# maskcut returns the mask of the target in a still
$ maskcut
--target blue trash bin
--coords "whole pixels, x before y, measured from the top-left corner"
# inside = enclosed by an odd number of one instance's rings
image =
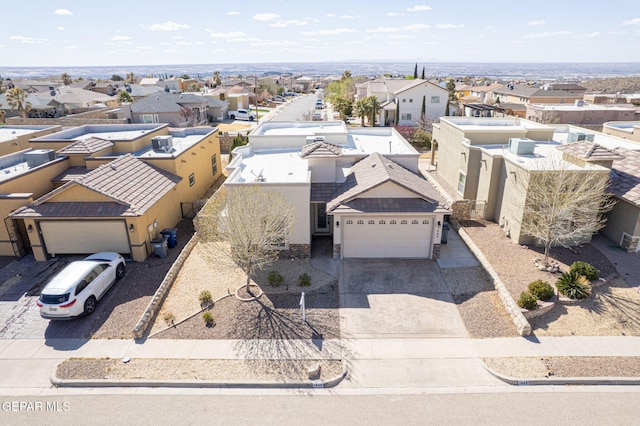
[[[160,233],[167,238],[167,243],[169,248],[173,248],[176,247],[177,243],[177,228],[164,228]]]
[[[449,223],[445,222],[443,225],[442,231],[441,242],[443,244],[447,244],[448,237],[448,233],[450,229],[450,227]]]

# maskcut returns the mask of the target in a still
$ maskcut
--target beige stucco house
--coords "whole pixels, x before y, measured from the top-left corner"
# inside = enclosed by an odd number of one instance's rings
[[[217,128],[171,129],[166,125],[108,125],[82,126],[31,140],[32,149],[22,155],[36,155],[38,162],[20,163],[21,172],[7,180],[5,194],[9,219],[14,231],[10,241],[0,247],[5,255],[17,245],[30,247],[36,260],[44,260],[59,254],[83,254],[106,250],[122,253],[137,261],[142,261],[154,251],[151,242],[162,229],[174,227],[182,218],[194,216],[194,204],[200,200],[221,174],[220,153]]]

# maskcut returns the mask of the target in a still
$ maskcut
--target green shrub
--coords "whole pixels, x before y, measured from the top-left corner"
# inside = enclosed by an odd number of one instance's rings
[[[273,287],[277,287],[281,286],[284,282],[284,277],[277,271],[274,270],[269,272],[268,277],[268,281],[269,285]]]
[[[202,290],[199,295],[199,300],[201,305],[206,305],[211,303],[212,301],[212,296],[209,290]]]
[[[298,277],[298,282],[299,286],[303,287],[312,285],[311,284],[311,276],[307,273],[305,272]]]
[[[562,274],[557,281],[556,285],[560,293],[572,299],[582,299],[587,297],[590,293],[590,287],[588,279],[574,271],[575,272],[570,271]]]
[[[585,262],[580,261],[576,261],[571,264],[570,269],[571,272],[577,272],[578,274],[583,276],[590,281],[598,280],[600,271],[590,264]]]
[[[209,311],[205,311],[202,316],[203,320],[204,320],[206,325],[209,326],[213,325],[214,321],[214,319],[213,314]]]
[[[554,296],[554,290],[552,286],[548,282],[541,280],[537,280],[532,282],[528,286],[528,291],[532,294],[539,300],[547,300]]]
[[[520,297],[517,302],[519,307],[529,310],[535,310],[537,307],[537,297],[528,291],[525,291],[521,293]]]

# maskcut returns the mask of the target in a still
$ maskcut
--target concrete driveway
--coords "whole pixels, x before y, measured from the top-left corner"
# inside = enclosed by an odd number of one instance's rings
[[[341,336],[348,339],[367,338],[387,338],[468,337],[467,332],[450,292],[442,277],[437,263],[432,260],[378,259],[343,259],[339,279],[339,291],[341,314]]]

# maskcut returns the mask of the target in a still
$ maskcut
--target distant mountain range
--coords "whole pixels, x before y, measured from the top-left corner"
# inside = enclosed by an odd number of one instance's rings
[[[389,74],[394,76],[405,75],[413,75],[416,62],[355,61],[349,62],[277,63],[198,64],[129,66],[97,66],[85,67],[79,66],[57,67],[0,67],[0,77],[5,78],[37,78],[58,77],[63,73],[67,73],[73,78],[94,78],[107,79],[116,74],[124,77],[131,72],[138,76],[188,75],[192,77],[207,77],[218,71],[223,75],[262,76],[280,74],[302,75],[311,77],[340,76],[346,69],[353,75],[378,76]],[[525,79],[554,79],[577,80],[618,77],[640,76],[640,63],[472,63],[418,62],[418,72],[421,76],[423,66],[427,77],[472,76],[486,77],[498,80]]]

